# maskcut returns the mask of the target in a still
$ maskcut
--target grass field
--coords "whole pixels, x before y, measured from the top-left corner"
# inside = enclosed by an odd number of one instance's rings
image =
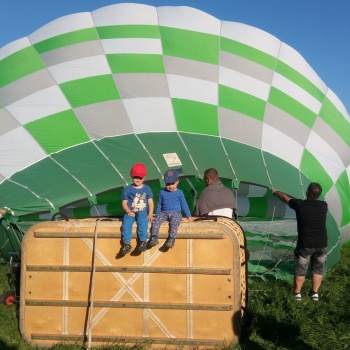
[[[306,295],[311,286],[310,281],[306,282],[303,292],[303,300],[299,302],[292,298],[292,282],[286,281],[255,281],[249,283],[249,297],[248,312],[250,324],[244,327],[239,345],[232,347],[232,350],[248,349],[265,350],[299,349],[336,350],[350,349],[350,247],[342,249],[341,258],[339,262],[332,270],[328,272],[320,291],[320,301],[316,302],[307,299]],[[25,342],[19,332],[16,306],[10,306],[0,305],[0,350],[34,350],[35,348]],[[8,282],[8,268],[6,264],[0,264],[0,294],[10,288]],[[59,344],[53,347],[54,350],[81,350],[83,346]],[[110,349],[128,349],[123,346],[115,346]],[[132,349],[141,349],[141,346],[137,346]]]

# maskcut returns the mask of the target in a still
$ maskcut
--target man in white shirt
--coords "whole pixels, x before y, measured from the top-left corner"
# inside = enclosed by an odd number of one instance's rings
[[[204,180],[207,186],[202,192],[198,200],[195,211],[195,215],[198,216],[208,215],[213,216],[223,216],[228,217],[232,219],[232,216],[235,215],[236,206],[236,202],[234,194],[232,190],[223,185],[220,180],[219,175],[216,169],[211,168],[204,171]]]

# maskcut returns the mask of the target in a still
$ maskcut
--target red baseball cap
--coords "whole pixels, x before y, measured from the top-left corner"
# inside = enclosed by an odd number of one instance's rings
[[[143,178],[145,177],[147,173],[147,169],[146,169],[145,165],[144,165],[140,163],[136,163],[132,168],[130,173],[132,177],[138,177]]]

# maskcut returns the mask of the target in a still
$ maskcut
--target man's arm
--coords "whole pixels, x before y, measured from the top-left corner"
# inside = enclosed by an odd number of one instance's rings
[[[293,198],[284,193],[280,191],[273,189],[272,191],[273,195],[277,196],[280,200],[288,204],[289,202],[289,201]]]
[[[0,220],[4,215],[5,217],[6,211],[6,210],[1,208],[0,211]]]

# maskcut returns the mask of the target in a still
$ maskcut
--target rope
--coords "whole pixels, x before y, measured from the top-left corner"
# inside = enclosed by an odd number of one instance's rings
[[[9,238],[7,238],[3,245],[0,247],[0,250],[4,249],[9,242]]]
[[[274,206],[273,213],[270,223],[270,227],[268,233],[266,237],[265,242],[264,248],[261,254],[258,262],[254,270],[250,276],[249,276],[248,280],[253,277],[254,277],[257,269],[260,264],[262,257],[266,249],[267,243],[269,238],[271,234],[272,226],[272,224],[274,220],[274,218],[276,206]]]
[[[98,226],[100,221],[115,221],[114,219],[98,218],[96,222],[94,233],[94,237],[92,255],[92,269],[90,286],[89,293],[89,314],[88,325],[86,330],[88,341],[88,343],[87,350],[91,350],[91,342],[92,334],[91,336],[92,329],[93,323],[92,325],[93,318],[94,296],[95,279],[96,265],[97,240],[98,230]]]
[[[270,229],[266,237],[264,248],[260,256],[260,258],[254,270],[248,279],[254,277],[257,269],[260,264],[261,260],[266,248],[267,244],[267,242],[271,234],[271,230],[273,221],[275,216],[277,199],[275,197],[274,203],[273,214],[270,223]],[[276,263],[271,269],[267,269],[267,266],[264,272],[260,275],[260,277],[265,275],[267,272],[272,271],[276,268],[281,261],[287,256],[287,254],[295,242],[296,238],[297,240],[298,235],[297,235],[287,250]],[[262,158],[266,171],[267,176],[272,190],[272,188],[273,188],[271,179],[268,170],[263,153],[261,149],[261,154]],[[301,172],[300,168],[298,169],[299,177],[299,181],[302,192],[304,194],[304,198],[305,200],[305,196],[304,185],[302,181]]]
[[[265,244],[263,250],[261,254],[258,262],[254,270],[250,276],[249,276],[248,280],[253,277],[254,277],[257,269],[260,264],[262,257],[266,249],[267,243],[271,234],[272,226],[272,224],[274,220],[276,208],[276,204],[274,204],[274,207],[272,217],[270,223],[270,227],[265,240]],[[272,183],[268,170],[263,153],[262,148],[261,151],[261,155],[264,165],[266,172],[270,185],[271,188],[273,188]]]
[[[295,242],[298,236],[297,234],[296,236],[291,244],[285,253],[281,255],[281,257],[274,266],[270,269],[267,268],[269,265],[266,268],[262,275],[259,276],[263,276],[267,273],[274,270],[278,265],[278,264],[288,255],[287,254]],[[303,195],[305,192],[303,186],[300,168],[299,171],[299,179],[301,188]],[[278,202],[277,201],[276,197],[275,199],[275,203]],[[274,205],[274,209],[275,211],[276,204],[275,204]],[[290,254],[287,256],[290,256],[294,254]],[[304,197],[305,199],[305,196]]]
[[[92,270],[90,287],[89,294],[90,298],[89,299],[90,303],[89,304],[89,321],[87,330],[88,336],[88,345],[87,349],[90,350],[91,348],[91,339],[92,323],[94,300],[95,275],[96,267],[96,256],[97,240],[98,226],[100,219],[97,219],[94,232],[93,250],[92,261]]]
[[[295,242],[298,236],[297,234],[296,236],[291,244],[285,253],[281,255],[281,257],[277,262],[271,269],[267,269],[268,265],[262,275],[259,276],[263,276],[267,273],[274,270],[278,265],[287,255],[287,254]],[[305,193],[303,186],[300,168],[299,171],[299,179],[302,192],[303,193]],[[274,211],[275,211],[277,199],[275,197],[274,204]]]
[[[264,276],[267,273],[272,271],[277,267],[279,263],[287,257],[287,254],[297,238],[297,235],[285,253],[283,253],[277,262],[272,268],[268,269],[269,265],[266,267],[264,272],[260,275],[258,276],[260,277]],[[288,257],[293,256],[293,254],[288,254]]]

